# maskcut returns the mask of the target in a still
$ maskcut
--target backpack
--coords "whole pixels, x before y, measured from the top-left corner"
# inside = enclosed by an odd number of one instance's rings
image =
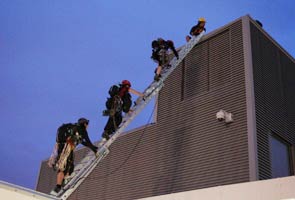
[[[109,110],[113,108],[113,104],[114,102],[116,103],[116,107],[115,112],[121,112],[122,110],[126,113],[129,112],[130,108],[132,104],[131,95],[127,91],[126,94],[120,99],[122,100],[117,99],[117,101],[114,100],[116,100],[115,96],[120,94],[119,93],[121,88],[117,85],[114,85],[110,87],[109,92],[110,97],[108,98],[107,99],[106,104],[105,104],[107,109]],[[106,114],[104,114],[102,115],[108,116],[107,112]]]
[[[65,143],[67,138],[68,138],[68,137],[73,135],[73,129],[75,125],[70,123],[66,123],[68,124],[63,124],[58,128],[56,138],[56,142],[59,143]]]
[[[117,85],[112,85],[109,90],[108,92],[110,96],[111,97],[107,98],[106,104],[105,104],[107,109],[109,110],[112,109],[115,98],[113,98],[117,95],[119,95],[120,89],[121,88]],[[118,107],[117,111],[119,109]]]
[[[110,87],[109,91],[109,95],[112,97],[114,97],[114,96],[119,94],[120,88],[118,85],[114,85]]]
[[[157,50],[152,50],[152,54],[151,59],[155,60],[153,61],[158,61],[159,59],[159,54],[158,56],[159,51]]]

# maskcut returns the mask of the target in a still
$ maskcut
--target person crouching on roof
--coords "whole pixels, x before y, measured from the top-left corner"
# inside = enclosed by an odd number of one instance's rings
[[[197,36],[202,32],[207,30],[206,29],[205,26],[206,22],[205,18],[202,17],[198,19],[198,21],[197,25],[193,26],[190,31],[190,36],[187,35],[186,37],[186,41],[189,42],[191,38],[191,37],[192,36]]]

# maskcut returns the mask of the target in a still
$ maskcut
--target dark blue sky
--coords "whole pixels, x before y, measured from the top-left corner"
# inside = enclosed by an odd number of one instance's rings
[[[266,31],[294,57],[295,53],[294,0],[247,0],[206,1],[184,0],[180,1],[162,0],[127,0],[123,1],[105,0],[0,0],[0,110],[1,136],[0,155],[1,159],[0,172],[0,179],[12,183],[31,188],[35,188],[41,161],[49,157],[55,141],[56,128],[64,122],[75,122],[79,117],[84,116],[90,119],[89,135],[93,141],[98,141],[107,119],[101,116],[104,106],[109,86],[126,78],[131,81],[134,89],[143,91],[153,78],[153,71],[156,65],[150,58],[151,50],[150,44],[153,39],[160,37],[173,40],[176,47],[183,45],[185,41],[185,36],[200,16],[207,18],[207,33],[249,13],[254,19],[259,19],[263,24]],[[131,126],[133,128],[148,122],[148,118],[152,111],[151,104]]]

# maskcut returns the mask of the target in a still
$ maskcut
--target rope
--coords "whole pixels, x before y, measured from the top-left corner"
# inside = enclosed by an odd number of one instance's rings
[[[117,109],[117,106],[121,106],[123,105],[118,105],[118,98],[121,102],[121,98],[120,97],[116,95],[114,99],[113,108],[111,109],[114,109],[114,115],[112,116],[114,128],[114,130],[117,130],[118,126],[117,128],[115,117],[117,112],[118,107]]]

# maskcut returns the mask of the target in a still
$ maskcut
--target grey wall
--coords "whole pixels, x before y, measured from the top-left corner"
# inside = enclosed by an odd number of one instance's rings
[[[250,25],[251,33],[254,81],[254,85],[256,108],[257,131],[258,153],[258,157],[259,179],[271,179],[269,143],[269,137],[271,133],[274,133],[283,139],[291,145],[295,146],[295,65],[294,59],[289,56],[286,52],[263,31],[262,31],[252,23]]]
[[[111,147],[111,152],[107,157],[78,188],[69,199],[134,199],[215,186],[249,181],[249,171],[245,92],[245,83],[242,32],[242,23],[240,19],[229,25],[207,35],[203,39],[192,51],[165,82],[165,87],[160,91],[157,118],[156,124],[148,126],[120,137]],[[41,167],[41,174],[38,184],[37,190],[48,192],[53,185],[55,179],[43,163]],[[222,108],[234,114],[234,123],[227,125],[215,119],[216,112]]]

